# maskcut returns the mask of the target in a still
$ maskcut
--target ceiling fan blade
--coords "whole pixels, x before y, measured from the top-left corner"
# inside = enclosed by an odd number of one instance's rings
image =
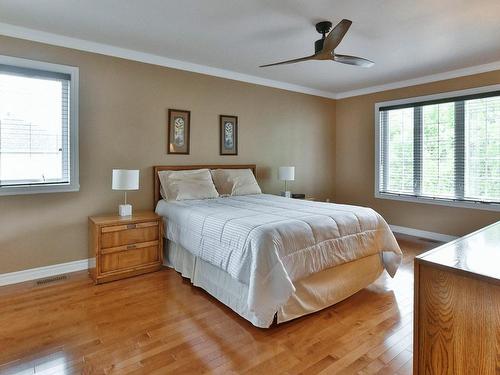
[[[352,21],[344,19],[338,23],[332,30],[325,39],[323,46],[323,52],[332,53],[334,50],[340,43],[349,29],[352,23]]]
[[[305,57],[288,60],[280,62],[273,63],[259,66],[260,67],[266,67],[278,65],[289,64],[305,61],[312,60],[316,60],[316,55],[311,55]]]
[[[358,66],[363,67],[370,67],[374,65],[375,64],[373,61],[366,59],[354,56],[337,54],[334,54],[332,58],[335,61],[341,63]]]

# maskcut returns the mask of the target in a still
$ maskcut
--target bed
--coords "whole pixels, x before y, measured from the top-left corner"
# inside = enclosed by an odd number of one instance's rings
[[[156,212],[163,217],[165,228],[165,265],[173,268],[187,278],[196,286],[206,291],[257,327],[268,328],[275,320],[280,323],[317,311],[337,303],[369,285],[378,278],[385,269],[390,275],[394,275],[401,261],[401,251],[388,225],[380,215],[370,208],[293,199],[266,194],[256,194],[195,200],[169,201],[163,200],[160,195],[159,171],[207,169],[251,169],[255,175],[256,165],[199,165],[195,166],[154,166],[154,199]]]

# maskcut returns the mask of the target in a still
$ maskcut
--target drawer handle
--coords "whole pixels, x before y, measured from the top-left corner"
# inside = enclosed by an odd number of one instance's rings
[[[127,227],[127,229],[136,229],[136,224],[128,224]]]
[[[131,249],[135,249],[136,247],[136,245],[134,244],[130,244],[132,245],[127,245],[127,249],[130,250]]]

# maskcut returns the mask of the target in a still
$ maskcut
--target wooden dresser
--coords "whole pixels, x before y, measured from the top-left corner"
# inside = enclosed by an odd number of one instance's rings
[[[95,216],[89,217],[89,272],[96,284],[159,270],[162,266],[162,218],[151,211],[136,212],[131,216],[121,217],[117,215],[105,216]]]
[[[500,374],[500,221],[487,227],[418,256],[415,261],[414,374],[487,375]]]

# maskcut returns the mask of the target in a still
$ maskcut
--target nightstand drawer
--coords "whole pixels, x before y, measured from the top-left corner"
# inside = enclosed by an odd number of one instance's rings
[[[100,252],[101,255],[119,252],[130,250],[138,249],[148,247],[155,246],[159,246],[159,240],[153,240],[155,241],[150,241],[142,243],[137,243],[119,246],[117,247],[113,247],[102,249]]]
[[[133,229],[144,228],[150,227],[158,225],[157,221],[150,221],[152,222],[134,223],[126,224],[110,226],[103,227],[101,230],[102,233],[116,232],[121,231]]]
[[[151,223],[143,223],[127,225],[123,225],[112,227],[106,227],[102,228],[101,239],[101,248],[108,248],[121,246],[131,244],[159,240],[159,227],[158,222],[153,222]],[[143,224],[154,224],[146,226]]]
[[[158,245],[147,247],[101,255],[100,260],[101,272],[104,273],[145,265],[159,261],[159,256]]]

